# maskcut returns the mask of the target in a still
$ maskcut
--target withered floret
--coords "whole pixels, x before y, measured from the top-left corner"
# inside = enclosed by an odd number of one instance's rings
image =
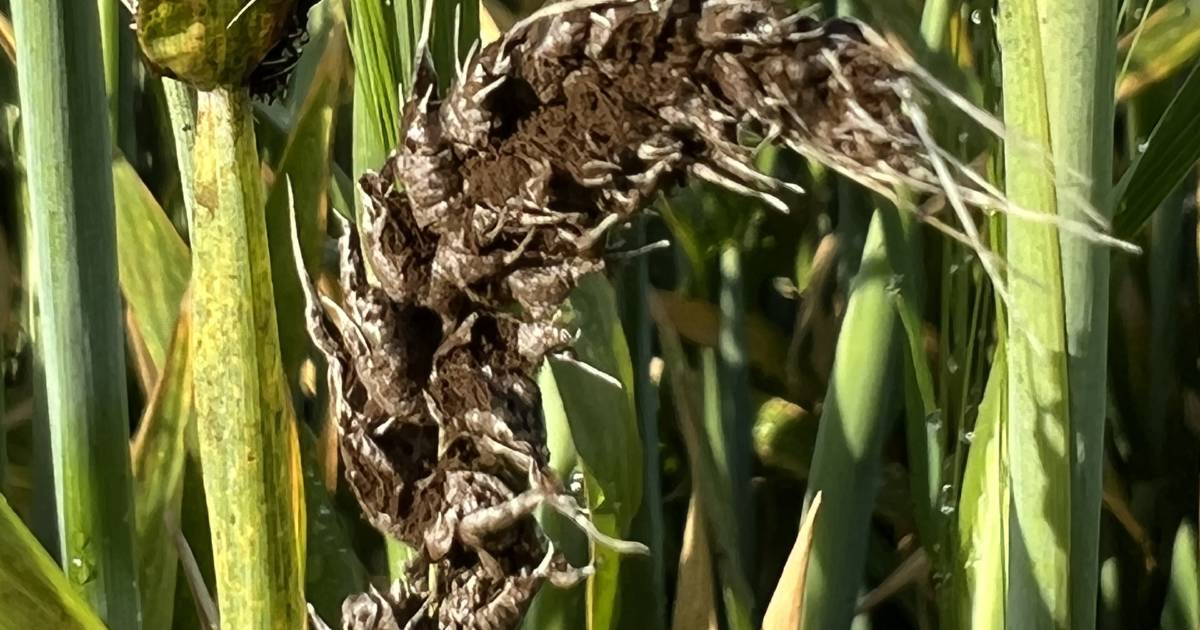
[[[906,59],[865,26],[844,19],[822,22],[759,0],[645,0],[630,2],[566,2],[541,10],[463,64],[447,94],[439,95],[428,73],[419,71],[403,117],[403,137],[380,171],[363,175],[361,233],[350,227],[341,243],[343,305],[310,295],[310,329],[329,362],[348,483],[372,525],[418,549],[409,587],[354,596],[345,602],[345,629],[446,628],[511,629],[543,580],[566,583],[583,576],[547,544],[531,514],[542,503],[577,517],[572,499],[549,469],[536,371],[547,353],[567,351],[571,336],[554,321],[559,307],[582,276],[601,270],[606,232],[644,207],[657,194],[691,175],[785,209],[776,194],[790,186],[755,170],[747,134],[786,145],[889,195],[897,182],[928,191],[940,187],[927,149],[905,109],[913,104]],[[435,592],[425,578],[431,565],[438,569]],[[963,186],[966,197],[985,198],[987,193]]]

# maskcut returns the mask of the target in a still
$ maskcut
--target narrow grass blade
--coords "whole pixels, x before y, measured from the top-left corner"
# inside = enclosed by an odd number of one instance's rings
[[[187,458],[185,434],[194,416],[192,395],[191,322],[186,306],[179,317],[167,360],[161,367],[162,375],[151,395],[132,446],[133,471],[136,494],[136,526],[139,555],[139,571],[143,608],[143,624],[150,628],[170,628],[174,616],[174,596],[178,558],[171,533],[166,526],[168,517],[177,520],[182,498],[183,476]]]
[[[620,272],[618,300],[621,308],[622,322],[627,338],[635,382],[634,394],[642,451],[643,488],[641,504],[632,526],[631,537],[645,544],[650,549],[650,564],[647,571],[623,572],[621,588],[625,591],[643,593],[643,597],[623,599],[622,617],[642,619],[645,630],[660,630],[667,624],[667,601],[664,542],[665,538],[664,508],[662,496],[658,402],[659,391],[650,373],[654,349],[653,326],[644,296],[652,289],[649,278],[649,261],[647,256],[638,256]],[[636,222],[631,230],[629,246],[635,249],[645,244],[645,221]]]
[[[391,147],[399,138],[400,88],[402,77],[411,76],[411,72],[405,73],[399,46],[399,39],[394,14],[382,3],[372,0],[349,0],[351,51],[355,66],[354,105],[353,169],[356,174],[380,167]],[[412,4],[406,1],[396,3],[397,7]]]
[[[173,630],[213,630],[201,620],[201,606],[193,595],[193,582],[203,584],[209,593],[214,592],[215,582],[211,536],[207,515],[207,503],[204,491],[202,473],[197,451],[195,430],[188,434],[188,455],[183,474],[182,498],[178,525],[180,534],[187,543],[197,564],[190,568],[180,563],[180,570],[177,575],[174,601]],[[194,574],[187,578],[189,572]]]
[[[304,320],[304,299],[295,268],[296,262],[292,251],[291,218],[294,214],[305,264],[309,270],[318,269],[326,232],[329,184],[331,175],[333,133],[344,72],[349,66],[345,54],[344,31],[338,29],[331,38],[313,74],[310,89],[297,112],[267,197],[266,215],[268,240],[271,252],[271,274],[278,320],[283,369],[288,383],[297,383],[301,364],[312,352]]]
[[[720,579],[718,583],[724,608],[725,625],[734,630],[747,630],[752,627],[753,593],[748,589],[738,588],[738,582],[751,576],[743,542],[747,534],[742,523],[748,516],[745,512],[730,508],[745,498],[735,498],[736,493],[743,493],[748,490],[734,485],[729,462],[729,452],[734,448],[726,441],[723,429],[726,418],[723,413],[725,393],[719,358],[715,349],[705,348],[700,351],[701,363],[700,373],[702,381],[700,396],[702,403],[700,439],[705,443],[705,476],[713,497],[719,497],[719,502],[709,503],[709,497],[702,498],[701,503],[710,519],[717,513],[721,513],[721,525],[706,529],[722,539],[718,554],[728,554],[730,560],[719,567]]]
[[[1200,63],[1192,69],[1144,145],[1138,148],[1140,153],[1130,168],[1122,177],[1114,193],[1115,206],[1120,209],[1114,220],[1114,233],[1120,238],[1131,238],[1139,232],[1153,213],[1200,159],[1200,144],[1194,140],[1200,136]]]
[[[463,59],[472,45],[480,36],[480,0],[425,0],[434,2],[434,22],[432,32],[431,52],[436,66],[439,70],[439,87],[444,90],[455,76],[455,70],[459,60]],[[423,4],[412,1],[413,5]]]
[[[4,497],[0,495],[0,627],[16,629],[21,628],[60,628],[64,630],[102,630],[106,627],[84,601],[9,505]]]
[[[155,369],[161,369],[167,357],[167,350],[175,330],[180,304],[187,287],[191,272],[190,253],[163,210],[130,164],[121,156],[113,161],[113,179],[117,205],[117,235],[119,278],[122,292],[136,322]]]
[[[80,589],[105,621],[115,628],[141,628],[132,530],[133,509],[128,444],[128,413],[125,384],[124,339],[118,290],[115,215],[97,13],[96,3],[58,0],[20,0],[12,4],[17,43],[17,62],[37,272],[39,349],[44,368],[62,562],[73,584]]]
[[[180,81],[164,78],[162,84],[173,136],[176,162],[180,176],[180,181],[189,235],[192,231],[195,200],[194,179],[188,175],[194,172],[193,156],[195,141],[196,117],[196,93],[191,87]]]
[[[1058,235],[1051,226],[1011,220],[1007,225],[1007,257],[1010,267],[1007,363],[1008,413],[1005,425],[1012,503],[1009,523],[1006,622],[1009,628],[1031,629],[1069,628],[1071,614],[1069,541],[1072,509],[1071,434],[1062,259]],[[1006,155],[1007,193],[1013,204],[1043,212],[1056,213],[1057,204],[1053,173],[1044,165],[1050,154],[1051,117],[1043,42],[1038,3],[1034,0],[1012,0],[1002,5],[998,32],[1002,51],[1005,121],[1011,133],[1027,140],[1028,146],[1010,146]]]
[[[303,504],[296,428],[281,369],[259,166],[247,93],[220,90],[199,95],[196,154],[196,205],[193,229],[194,390],[200,450],[211,531],[222,625],[229,628],[300,627],[306,622],[303,594]]]
[[[715,597],[715,583],[714,562],[704,519],[700,506],[698,493],[693,493],[686,516],[677,574],[672,630],[718,630],[718,603]]]
[[[943,505],[943,501],[954,500],[943,489],[942,468],[945,432],[944,412],[938,408],[933,379],[926,354],[915,290],[907,276],[892,294],[906,340],[904,345],[905,381],[904,392],[907,440],[914,513],[920,537],[928,549],[941,545],[946,523],[943,508],[950,509],[953,505]],[[954,490],[953,486],[946,484],[945,489]]]
[[[822,516],[815,524],[804,599],[804,629],[848,627],[854,615],[867,552],[865,544],[878,485],[881,448],[899,404],[900,336],[899,320],[890,295],[894,274],[905,267],[903,259],[908,240],[906,218],[889,208],[874,212],[841,330],[830,384],[827,392],[810,475],[806,503],[811,511],[812,496],[823,493]]]
[[[102,59],[107,99],[110,130],[110,137],[117,138],[118,134],[120,94],[120,22],[119,18],[120,0],[96,0],[98,9]]]
[[[992,370],[981,403],[963,478],[958,510],[957,539],[958,557],[961,561],[952,577],[958,600],[955,610],[942,611],[944,615],[957,615],[951,626],[981,630],[1000,630],[1005,628],[1005,588],[1007,569],[1009,494],[1009,479],[1004,467],[1008,457],[1004,431],[1008,404],[1007,363],[1003,345],[999,345],[994,355]]]

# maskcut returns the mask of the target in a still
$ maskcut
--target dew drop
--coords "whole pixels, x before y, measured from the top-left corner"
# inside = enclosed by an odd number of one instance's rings
[[[570,477],[569,488],[572,493],[578,495],[583,492],[584,477],[581,471],[575,470]]]
[[[946,586],[949,581],[949,574],[946,572],[937,571],[931,575],[931,582],[935,590],[939,590]]]
[[[925,421],[929,428],[933,430],[939,430],[942,424],[942,413],[941,409],[936,409],[926,414]]]
[[[968,445],[972,444],[975,438],[975,431],[967,431],[962,434],[962,439],[963,443]]]
[[[977,9],[972,11],[970,17],[972,23],[976,25],[981,25],[983,20],[982,15],[982,10]]]
[[[903,284],[903,276],[899,274],[894,274],[889,277],[888,282],[885,288],[888,294],[894,296],[900,294]]]
[[[74,583],[81,585],[87,584],[95,579],[95,571],[92,562],[83,559],[79,557],[73,557],[70,562],[70,566],[68,572],[71,579]]]
[[[949,484],[944,484],[939,491],[938,504],[939,512],[943,515],[948,516],[953,514],[955,510],[954,499],[954,488]]]
[[[1138,153],[1145,153],[1148,148],[1149,142],[1148,140],[1142,142],[1137,145],[1137,149]]]

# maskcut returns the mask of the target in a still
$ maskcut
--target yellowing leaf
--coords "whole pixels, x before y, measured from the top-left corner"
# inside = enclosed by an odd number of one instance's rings
[[[672,630],[714,630],[718,628],[716,600],[714,594],[714,570],[707,530],[699,504],[699,497],[694,493],[689,504],[680,557],[672,626]]]
[[[819,514],[822,493],[817,491],[806,513],[794,544],[766,612],[762,626],[763,630],[800,630],[803,615],[803,602],[807,572],[812,541],[813,525]]]

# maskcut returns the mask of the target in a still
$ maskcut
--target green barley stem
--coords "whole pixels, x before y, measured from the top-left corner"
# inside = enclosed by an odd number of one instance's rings
[[[37,272],[39,348],[44,371],[61,561],[70,579],[111,627],[137,629],[141,623],[132,529],[133,518],[123,332],[117,278],[116,235],[111,168],[97,7],[96,3],[61,0],[18,0],[12,4],[18,51],[18,73]]]

